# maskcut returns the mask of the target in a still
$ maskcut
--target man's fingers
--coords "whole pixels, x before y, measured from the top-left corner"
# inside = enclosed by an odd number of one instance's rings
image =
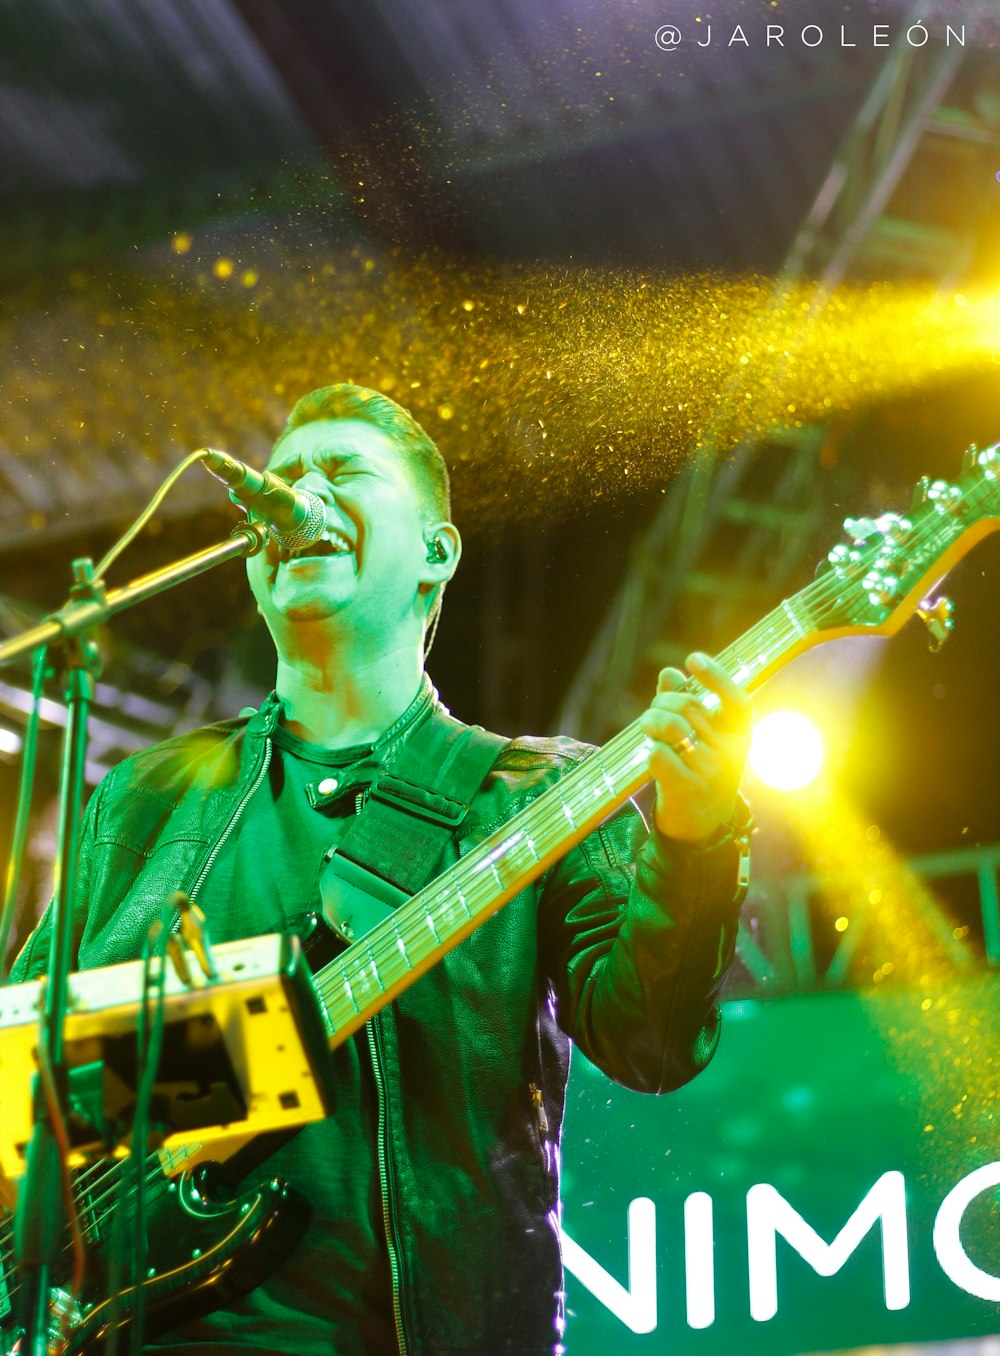
[[[750,699],[717,662],[697,651],[687,661],[692,677],[673,667],[659,673],[656,696],[640,718],[640,726],[652,742],[649,752],[649,768],[657,784],[656,824],[667,836],[690,842],[703,842],[731,815],[739,778],[749,742],[751,711]],[[698,686],[700,695],[691,692],[690,686]]]
[[[712,718],[696,698],[691,697],[678,704],[676,698],[664,694],[653,699],[653,703],[642,719],[643,729],[650,737],[669,744],[676,743],[687,735],[692,734],[702,742],[714,743],[718,733],[713,727]]]
[[[693,652],[686,661],[691,675],[703,686],[719,697],[734,725],[749,728],[752,708],[750,698],[743,688],[738,685],[718,662],[702,652]],[[663,669],[659,674],[657,685],[657,697],[677,693],[684,689],[690,680],[681,670],[672,667]],[[699,700],[691,694],[691,701]]]
[[[697,741],[691,749],[677,750],[675,741],[667,744],[658,743],[650,754],[649,767],[654,778],[662,785],[668,783],[683,786],[686,794],[699,794],[722,772],[723,760],[720,754],[702,741]]]
[[[695,652],[687,658],[687,665],[692,674],[700,683],[718,696],[721,703],[717,714],[726,728],[741,733],[749,732],[752,721],[752,707],[750,697],[726,672],[717,662],[701,652]]]
[[[688,681],[688,677],[680,670],[672,667],[663,669],[658,675],[657,688],[657,693],[666,693],[682,689]]]

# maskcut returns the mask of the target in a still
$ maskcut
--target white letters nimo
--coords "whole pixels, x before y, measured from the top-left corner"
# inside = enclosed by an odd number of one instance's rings
[[[777,1241],[778,1235],[821,1277],[835,1276],[877,1223],[881,1229],[883,1294],[886,1310],[902,1310],[911,1302],[905,1183],[902,1172],[888,1170],[872,1185],[831,1243],[827,1243],[770,1183],[755,1184],[746,1197],[750,1315],[755,1321],[766,1322],[778,1314]],[[635,1334],[651,1333],[657,1327],[656,1212],[653,1201],[640,1197],[629,1204],[627,1221],[629,1272],[627,1289],[564,1232],[562,1238],[565,1267],[593,1296]],[[985,1301],[1000,1302],[1000,1278],[976,1265],[961,1246],[960,1228],[968,1206],[985,1191],[1000,1187],[1000,1161],[970,1171],[948,1192],[937,1211],[932,1236],[934,1251],[942,1271],[957,1288]],[[688,1327],[703,1330],[715,1321],[715,1241],[712,1199],[706,1192],[695,1192],[684,1203],[685,1272]]]
[[[893,1310],[907,1307],[910,1297],[904,1175],[889,1170],[873,1185],[831,1244],[827,1244],[771,1184],[756,1184],[747,1192],[747,1227],[750,1304],[751,1317],[760,1322],[773,1318],[778,1308],[776,1249],[776,1237],[779,1233],[819,1275],[829,1277],[837,1273],[877,1221],[881,1222],[885,1308]]]
[[[993,1301],[1000,1300],[1000,1279],[975,1265],[966,1254],[961,1244],[959,1231],[965,1211],[973,1199],[987,1189],[1000,1185],[1000,1163],[994,1162],[977,1169],[962,1179],[946,1196],[937,1214],[932,1237],[935,1254],[942,1269],[952,1282],[968,1293],[981,1299]]]
[[[654,1332],[657,1324],[656,1245],[656,1215],[654,1203],[647,1198],[636,1198],[629,1205],[627,1227],[628,1233],[629,1285],[627,1289],[564,1232],[561,1237],[564,1265],[589,1291],[627,1327],[636,1333]]]

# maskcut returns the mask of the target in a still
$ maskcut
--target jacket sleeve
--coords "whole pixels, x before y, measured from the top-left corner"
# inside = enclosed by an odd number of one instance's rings
[[[746,891],[740,859],[745,848],[738,834],[729,835],[714,847],[698,848],[668,840],[654,829],[648,834],[642,818],[630,805],[582,841],[544,879],[539,918],[541,958],[556,998],[558,1024],[589,1059],[618,1083],[638,1091],[664,1092],[683,1085],[710,1061],[719,1038],[720,1018],[717,1004],[725,973],[734,956],[739,906]]]

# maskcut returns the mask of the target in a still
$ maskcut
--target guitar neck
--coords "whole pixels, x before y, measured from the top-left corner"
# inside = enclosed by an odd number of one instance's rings
[[[315,975],[315,985],[329,1017],[332,1046],[342,1042],[549,867],[650,780],[647,763],[652,744],[636,721],[582,762],[477,847]],[[749,690],[759,686],[774,670],[811,642],[806,605],[797,598],[786,601],[718,658],[731,677]],[[685,687],[711,706],[718,699],[692,678]]]
[[[635,723],[584,761],[557,784],[488,837],[471,852],[320,971],[313,980],[329,1017],[332,1044],[339,1044],[507,902],[606,817],[608,813],[647,781],[646,759],[650,741]]]

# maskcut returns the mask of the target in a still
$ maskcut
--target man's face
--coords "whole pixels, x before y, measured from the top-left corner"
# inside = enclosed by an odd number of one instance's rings
[[[267,468],[284,480],[318,496],[326,506],[330,542],[321,541],[301,553],[288,553],[270,541],[262,552],[246,562],[250,586],[279,650],[289,625],[320,622],[341,615],[349,616],[352,629],[390,644],[425,606],[420,587],[426,573],[425,514],[420,508],[417,491],[392,440],[373,425],[353,418],[312,422],[293,431],[273,453]]]

